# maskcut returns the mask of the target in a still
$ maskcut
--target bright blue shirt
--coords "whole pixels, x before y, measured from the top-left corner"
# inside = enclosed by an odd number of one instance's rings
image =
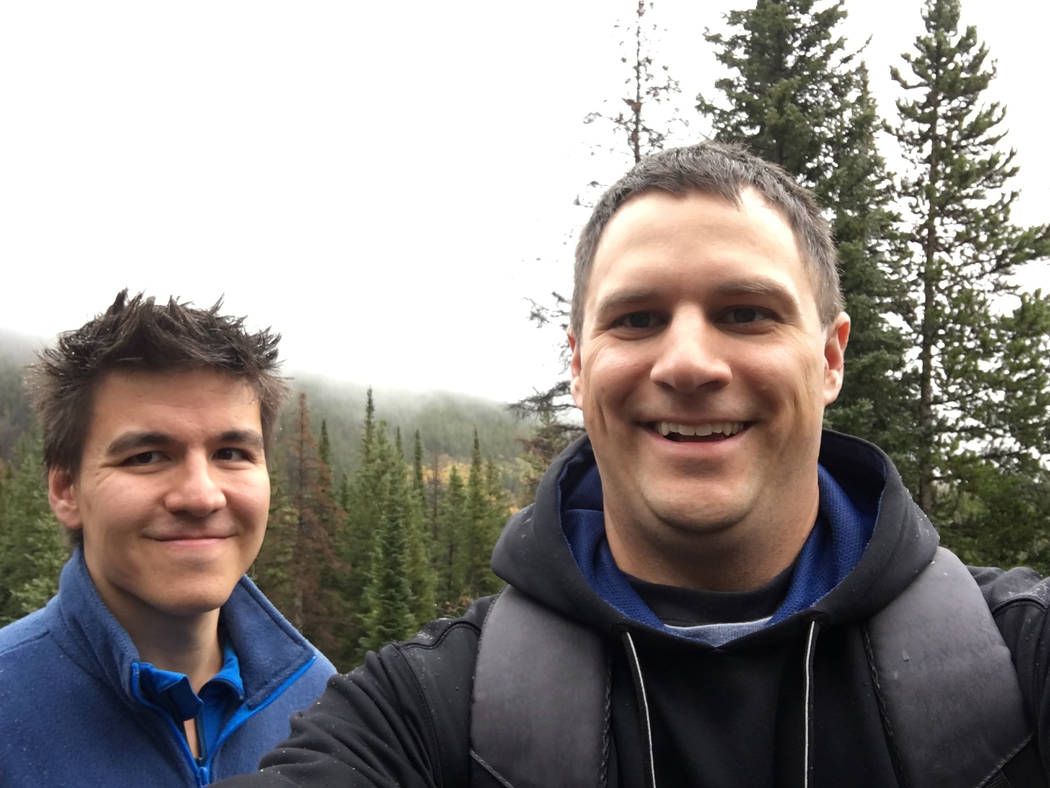
[[[200,753],[198,760],[204,761],[216,747],[224,724],[232,712],[244,699],[244,688],[237,656],[228,638],[222,637],[223,666],[217,674],[202,686],[199,695],[192,690],[188,677],[182,673],[160,669],[148,662],[136,662],[139,672],[139,686],[144,700],[168,712],[177,724],[189,719],[195,719]]]

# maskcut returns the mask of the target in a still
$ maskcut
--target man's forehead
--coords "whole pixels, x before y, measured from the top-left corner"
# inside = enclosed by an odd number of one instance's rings
[[[247,379],[225,371],[211,368],[176,368],[162,370],[118,368],[105,372],[95,383],[92,394],[92,410],[94,414],[113,399],[131,405],[145,407],[150,405],[187,408],[242,407],[251,404],[258,410],[260,406],[259,394]]]
[[[709,208],[713,210],[731,209],[741,217],[748,216],[759,220],[770,234],[781,235],[784,242],[794,250],[795,258],[810,288],[816,290],[813,267],[807,260],[805,249],[784,210],[768,200],[757,190],[750,186],[743,186],[736,201],[714,191],[699,189],[690,189],[680,192],[652,189],[637,193],[624,201],[607,223],[598,241],[585,284],[585,297],[582,304],[593,303],[599,284],[607,274],[610,263],[623,261],[610,258],[610,249],[639,249],[639,261],[646,259],[644,250],[658,248],[666,242],[675,229],[667,226],[666,211],[675,205],[691,202],[701,216]],[[753,240],[754,228],[742,229],[741,238],[746,241]],[[624,274],[621,266],[617,274]]]

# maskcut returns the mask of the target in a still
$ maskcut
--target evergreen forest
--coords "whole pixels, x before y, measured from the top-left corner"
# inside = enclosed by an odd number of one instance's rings
[[[841,29],[850,5],[844,0],[753,0],[697,35],[697,45],[715,53],[723,75],[698,95],[686,97],[660,55],[653,0],[626,4],[621,61],[624,91],[601,110],[580,113],[628,163],[666,146],[683,118],[703,137],[740,142],[791,172],[816,194],[834,231],[851,330],[843,393],[826,414],[826,426],[871,440],[887,451],[947,545],[969,564],[1010,566],[1025,564],[1050,573],[1050,367],[1050,300],[1045,292],[1019,282],[1047,281],[1050,226],[1016,223],[1018,156],[1009,144],[1007,108],[990,97],[996,63],[974,27],[962,24],[960,0],[926,0],[905,23],[915,29],[913,44],[890,68],[897,91],[893,107],[879,106],[871,92],[864,47],[849,43]],[[527,502],[549,460],[580,430],[564,381],[537,381],[536,392],[511,407],[444,395],[413,401],[302,379],[284,412],[271,472],[273,489],[267,540],[251,574],[277,606],[344,670],[355,665],[366,650],[409,635],[434,615],[456,614],[475,597],[500,587],[487,565],[491,547],[508,515]],[[40,606],[54,591],[67,547],[45,499],[38,435],[20,383],[29,344],[0,336],[0,603],[0,626]],[[539,326],[567,322],[566,293],[535,303],[532,317]]]

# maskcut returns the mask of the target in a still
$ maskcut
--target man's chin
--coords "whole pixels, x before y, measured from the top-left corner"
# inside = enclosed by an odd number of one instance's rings
[[[197,588],[190,588],[180,592],[180,589],[171,589],[172,592],[153,606],[167,615],[176,618],[194,618],[211,613],[223,606],[228,600],[233,591],[233,585],[228,587],[224,586],[205,589]]]
[[[649,507],[655,518],[671,530],[686,533],[715,533],[729,529],[741,521],[746,513],[746,507],[742,505],[742,495],[731,495],[724,485],[704,484],[700,485],[678,482],[665,485],[654,485],[650,487],[647,495]]]

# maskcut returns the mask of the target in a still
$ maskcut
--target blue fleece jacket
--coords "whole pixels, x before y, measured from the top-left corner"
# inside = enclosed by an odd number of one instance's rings
[[[289,715],[313,703],[335,668],[281,616],[247,577],[241,579],[220,614],[220,622],[239,669],[242,688],[232,691],[227,714],[212,751],[196,762],[172,716],[145,698],[151,694],[142,679],[156,669],[141,660],[130,638],[102,602],[88,574],[81,551],[77,550],[61,572],[59,592],[44,608],[0,630],[0,788],[76,786],[133,786],[137,788],[168,788],[205,785],[227,776],[255,770],[261,755],[289,734]]]

